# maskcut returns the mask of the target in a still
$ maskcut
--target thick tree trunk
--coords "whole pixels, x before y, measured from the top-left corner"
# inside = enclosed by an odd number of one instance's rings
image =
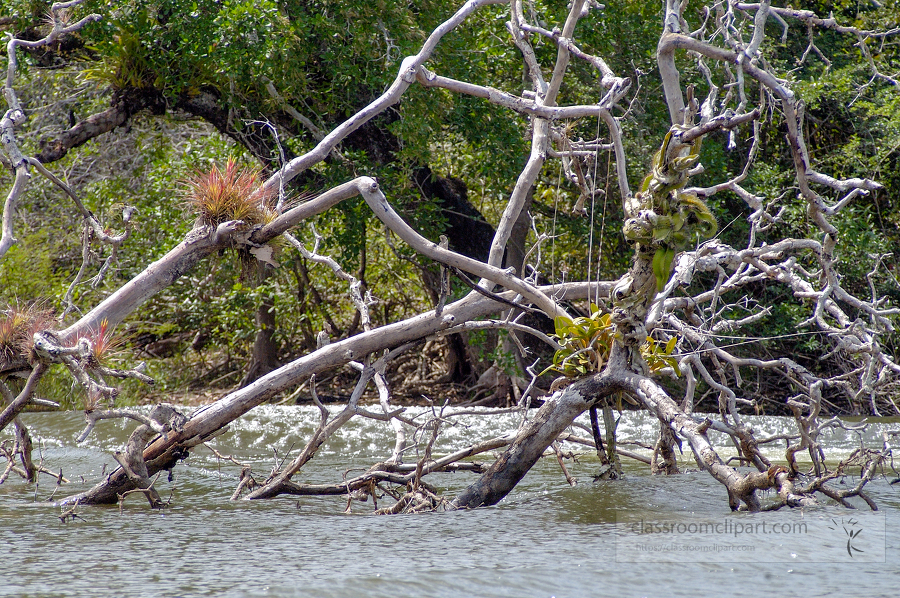
[[[274,306],[270,297],[266,297],[256,311],[256,320],[257,330],[252,348],[250,365],[241,385],[246,385],[258,379],[262,376],[278,368],[280,364],[278,358],[278,346],[273,340],[276,324],[274,312]]]
[[[512,356],[512,361],[515,365],[515,371],[509,371],[498,361],[493,364],[498,370],[501,381],[495,393],[495,399],[499,405],[507,404],[511,401],[515,403],[516,388],[522,380],[520,376],[524,376],[526,369],[534,360],[526,358],[519,349],[519,343],[514,342],[511,336],[513,332],[501,335],[500,346],[500,355]],[[513,267],[518,276],[524,278],[527,235],[531,228],[531,216],[529,211],[533,200],[533,192],[529,191],[521,211],[513,226],[506,248],[503,265],[507,268]],[[516,312],[513,317],[520,314],[519,310],[511,310]]]
[[[246,374],[240,385],[245,386],[281,366],[278,357],[278,346],[274,341],[274,334],[277,327],[272,297],[266,293],[257,309],[255,317],[257,329],[251,353],[251,360]],[[267,277],[266,265],[259,262],[256,277],[258,285],[263,283]]]
[[[165,113],[166,105],[162,93],[151,89],[130,89],[117,91],[112,97],[109,108],[93,115],[52,137],[42,138],[40,144],[41,148],[35,157],[44,164],[62,159],[69,151],[96,137],[126,124],[132,115],[148,108],[153,114],[160,115]]]
[[[186,456],[186,450],[213,436],[232,421],[280,392],[297,384],[312,374],[341,366],[349,359],[355,359],[389,347],[395,347],[448,328],[456,323],[482,317],[496,310],[496,303],[478,295],[473,294],[446,307],[440,318],[431,312],[335,342],[269,373],[253,383],[227,395],[215,403],[197,410],[182,427],[152,441],[143,453],[149,476],[172,467],[176,460]],[[128,476],[120,467],[94,488],[66,499],[63,503],[96,504],[116,503],[118,493],[131,488]]]
[[[437,202],[441,209],[442,214],[447,220],[447,226],[443,233],[446,237],[450,249],[468,257],[486,262],[495,230],[469,201],[467,188],[464,182],[455,178],[438,176],[427,167],[421,167],[414,172],[413,180],[423,195]],[[454,334],[447,337],[446,379],[453,383],[471,384],[478,375],[475,358],[468,348],[468,341],[464,334]],[[441,280],[430,271],[424,271],[423,280],[435,304],[439,300]]]
[[[451,502],[453,509],[475,508],[497,504],[508,494],[527,473],[553,441],[582,413],[596,403],[597,399],[623,389],[622,381],[606,374],[598,374],[581,379],[547,399],[532,420],[520,430],[514,441],[507,449],[489,468],[478,481],[471,485]]]
[[[435,201],[440,207],[443,215],[447,220],[447,227],[444,233],[448,240],[450,249],[477,260],[486,261],[490,250],[491,241],[495,231],[478,210],[469,202],[467,186],[464,182],[456,178],[438,176],[426,167],[420,167],[414,173],[413,180],[424,196]]]
[[[526,276],[524,269],[527,250],[527,238],[528,234],[531,229],[531,216],[530,211],[533,201],[533,189],[526,194],[526,199],[521,211],[512,227],[509,239],[506,246],[506,250],[503,263],[505,267],[515,267],[517,275],[523,278]]]
[[[143,453],[149,475],[171,468],[178,460],[186,457],[188,449],[214,436],[232,421],[279,393],[294,386],[312,374],[341,366],[350,360],[425,337],[463,322],[483,317],[497,311],[497,303],[480,295],[473,293],[445,308],[440,318],[433,311],[332,343],[279,368],[247,386],[231,393],[212,404],[199,409],[179,428],[151,441]],[[109,475],[103,482],[84,492],[64,499],[62,504],[111,504],[116,502],[118,493],[131,488],[124,471],[120,468]],[[561,298],[580,296],[596,290],[589,282],[543,288],[543,291],[553,293]]]

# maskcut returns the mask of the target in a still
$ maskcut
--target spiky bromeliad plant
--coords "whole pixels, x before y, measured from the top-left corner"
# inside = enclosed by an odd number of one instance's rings
[[[47,327],[52,319],[52,312],[39,303],[22,305],[7,305],[0,313],[0,364],[13,362],[19,359],[27,359],[31,351],[33,334],[37,331]]]
[[[126,339],[124,335],[117,333],[110,327],[107,319],[103,319],[98,327],[92,330],[88,338],[90,342],[90,353],[88,357],[89,365],[105,365],[112,358],[121,353],[124,348],[126,343]]]
[[[199,172],[193,177],[185,182],[187,189],[186,204],[197,213],[197,224],[215,227],[227,221],[240,221],[249,226],[265,224],[277,217],[278,213],[270,204],[276,193],[262,190],[263,177],[260,169],[239,165],[235,158],[229,158],[223,171],[214,163],[209,171]],[[248,277],[257,258],[272,263],[272,250],[263,258],[251,255],[254,250],[240,246],[238,253],[241,263],[242,278]],[[267,245],[277,251],[281,245],[279,236]]]
[[[199,222],[205,225],[216,226],[226,221],[239,220],[251,225],[266,223],[275,215],[269,204],[274,194],[259,191],[263,179],[261,170],[239,165],[235,158],[229,158],[223,171],[214,163],[208,172],[199,172],[186,182],[187,191],[186,202],[197,214]]]
[[[6,363],[11,362],[20,357],[25,353],[24,349],[27,338],[27,333],[28,323],[21,312],[9,309],[6,309],[0,319],[0,363]]]

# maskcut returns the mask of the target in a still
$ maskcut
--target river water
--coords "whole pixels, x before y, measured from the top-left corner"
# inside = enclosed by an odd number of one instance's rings
[[[830,506],[758,514],[730,513],[724,489],[686,457],[679,463],[688,473],[666,477],[651,477],[642,464],[625,459],[625,480],[593,482],[599,461],[583,448],[581,455],[566,465],[579,484],[568,486],[554,457],[542,459],[508,498],[494,508],[417,515],[373,516],[371,502],[355,502],[347,515],[345,497],[282,498],[268,501],[230,501],[240,469],[201,446],[174,470],[174,481],[158,480],[161,496],[173,498],[169,508],[152,512],[138,495],[130,497],[122,507],[78,507],[79,518],[63,524],[51,500],[56,481],[44,475],[36,488],[13,475],[0,488],[0,541],[4,547],[0,596],[59,596],[394,597],[531,597],[760,595],[770,592],[808,596],[896,596],[900,563],[900,484],[889,484],[898,474],[890,472],[867,487],[881,509],[878,513]],[[25,414],[35,440],[35,457],[72,480],[55,494],[55,499],[88,488],[115,464],[109,453],[121,447],[135,423],[103,422],[82,446],[73,443],[83,425],[79,413]],[[261,479],[289,449],[296,453],[317,424],[318,412],[312,408],[264,406],[242,418],[211,444],[220,452],[250,464]],[[394,434],[384,422],[354,419],[330,440],[294,480],[307,483],[333,483],[389,456]],[[517,427],[516,416],[485,417],[465,416],[447,428],[434,449],[435,456]],[[864,437],[841,430],[824,438],[832,445],[829,461],[845,456],[863,441],[878,448],[881,428],[897,429],[897,420],[879,420]],[[619,427],[620,438],[653,443],[658,425],[645,414],[626,412]],[[449,498],[477,478],[470,472],[428,476]],[[762,417],[752,419],[761,436],[790,430],[787,418]],[[783,460],[783,443],[769,456]]]

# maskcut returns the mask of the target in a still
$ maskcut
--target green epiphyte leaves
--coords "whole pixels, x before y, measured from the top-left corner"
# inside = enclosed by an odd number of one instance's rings
[[[657,292],[662,291],[668,281],[670,275],[672,263],[674,259],[674,249],[666,247],[659,247],[654,255],[652,262],[652,268],[657,284]]]

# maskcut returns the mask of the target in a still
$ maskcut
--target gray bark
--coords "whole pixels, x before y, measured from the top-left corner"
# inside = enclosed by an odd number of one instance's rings
[[[514,441],[488,469],[477,482],[471,485],[452,501],[451,508],[463,509],[494,505],[501,501],[522,479],[550,445],[582,413],[588,409],[604,396],[625,388],[622,381],[606,373],[581,379],[547,399],[537,413],[518,433]]]
[[[305,380],[312,374],[340,366],[351,360],[430,335],[463,322],[485,316],[497,310],[498,303],[474,293],[446,307],[438,318],[433,311],[393,324],[362,333],[356,336],[329,344],[266,375],[253,383],[195,411],[179,429],[153,439],[142,453],[150,476],[162,470],[171,468],[174,462],[186,455],[185,451],[213,436],[234,420],[277,394],[294,386]],[[130,488],[127,474],[120,467],[101,483],[86,491],[62,500],[60,504],[110,504],[116,502],[118,494]],[[576,285],[548,287],[543,290],[565,297],[568,292],[573,296],[586,293],[590,285],[584,283]]]

